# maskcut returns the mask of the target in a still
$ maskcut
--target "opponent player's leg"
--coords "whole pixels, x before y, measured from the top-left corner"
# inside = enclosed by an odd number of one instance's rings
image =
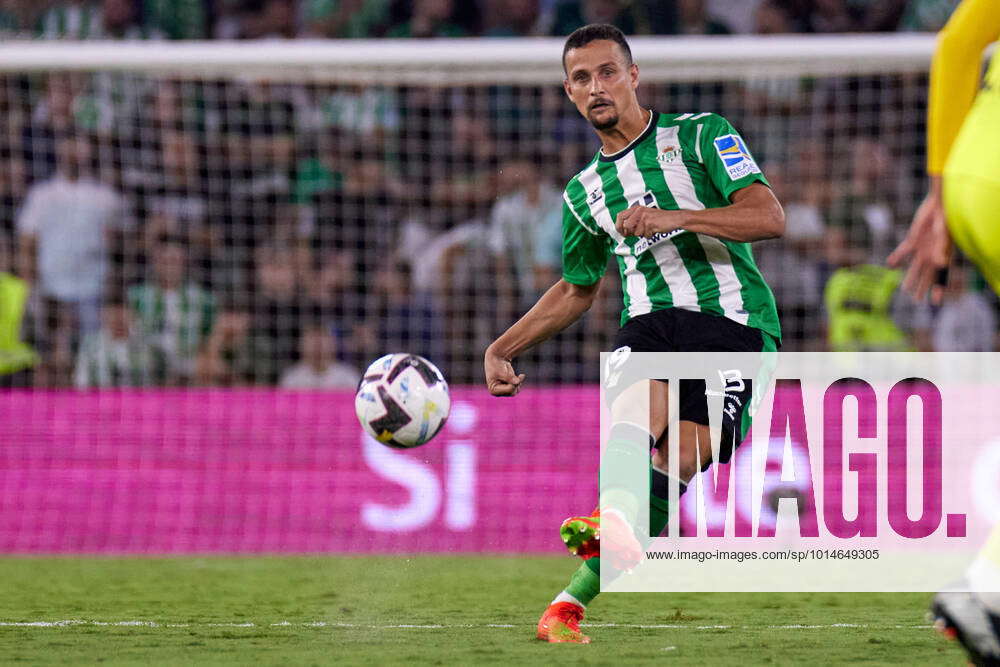
[[[931,610],[938,629],[961,642],[975,665],[1000,665],[1000,524],[966,574],[964,590],[942,592],[935,596]],[[1000,296],[1000,226],[996,225],[995,212],[1000,209],[1000,182],[965,173],[946,173],[944,186],[946,215],[950,232],[957,245],[978,268],[996,293]]]
[[[1000,666],[1000,524],[994,528],[992,536],[967,573],[966,580],[959,590],[941,592],[935,596],[931,609],[936,628],[951,638],[958,640],[966,649],[974,665]]]

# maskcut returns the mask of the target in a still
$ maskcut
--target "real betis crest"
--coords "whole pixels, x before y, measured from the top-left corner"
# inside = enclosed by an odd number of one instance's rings
[[[669,145],[662,149],[657,157],[657,160],[662,163],[667,164],[673,163],[681,154],[681,149],[679,146]]]

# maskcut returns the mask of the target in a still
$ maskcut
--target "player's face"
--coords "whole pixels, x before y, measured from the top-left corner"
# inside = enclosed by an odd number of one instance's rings
[[[564,89],[579,111],[597,130],[609,130],[616,126],[622,114],[638,104],[635,91],[638,84],[638,69],[635,64],[628,65],[624,54],[618,44],[609,40],[596,40],[582,47],[571,49],[566,55],[565,61],[567,76],[564,82]]]

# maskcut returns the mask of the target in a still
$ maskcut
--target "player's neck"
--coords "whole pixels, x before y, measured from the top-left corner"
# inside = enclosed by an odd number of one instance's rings
[[[602,142],[601,152],[605,155],[612,155],[624,149],[644,132],[652,120],[652,111],[636,106],[634,112],[622,116],[614,127],[607,130],[598,130],[597,132]]]

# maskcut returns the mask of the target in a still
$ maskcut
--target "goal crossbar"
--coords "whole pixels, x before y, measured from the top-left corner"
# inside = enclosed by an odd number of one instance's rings
[[[153,72],[184,77],[215,75],[257,77],[296,82],[306,73],[311,80],[353,84],[389,83],[422,85],[542,84],[562,81],[560,58],[563,40],[554,38],[518,39],[350,40],[310,40],[243,42],[8,42],[0,45],[0,72],[119,70]],[[934,35],[885,35],[666,37],[636,37],[629,40],[645,82],[746,79],[765,72],[769,76],[813,76],[927,71],[933,51]]]

